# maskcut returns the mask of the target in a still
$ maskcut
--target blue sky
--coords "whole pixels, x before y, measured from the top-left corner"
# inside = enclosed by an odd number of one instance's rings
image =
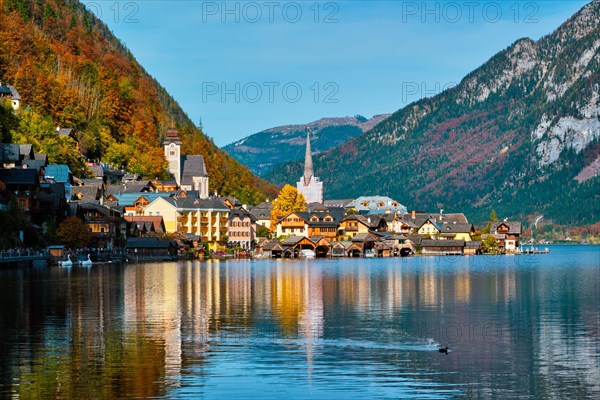
[[[457,83],[468,73],[522,36],[537,39],[551,32],[587,2],[578,0],[560,1],[331,1],[185,1],[169,0],[127,1],[82,1],[124,42],[138,60],[174,97],[194,122],[202,121],[205,133],[221,146],[268,128],[280,125],[309,122],[324,117],[360,115],[370,117],[376,114],[392,112],[422,97],[429,96]]]

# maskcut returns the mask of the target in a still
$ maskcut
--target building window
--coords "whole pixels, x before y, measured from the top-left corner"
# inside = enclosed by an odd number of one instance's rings
[[[174,150],[170,150],[169,152],[169,156],[171,157],[175,157],[176,156],[176,152]]]

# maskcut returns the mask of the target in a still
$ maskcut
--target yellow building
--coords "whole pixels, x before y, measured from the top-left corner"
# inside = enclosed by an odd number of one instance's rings
[[[441,226],[441,230],[438,238],[442,240],[463,240],[467,242],[472,240],[472,236],[475,232],[474,226],[471,224],[449,223],[445,223]]]
[[[205,199],[162,197],[156,199],[144,209],[144,215],[151,216],[162,216],[165,226],[166,232],[170,233],[179,232],[185,234],[193,234],[199,236],[202,242],[210,242],[221,241],[225,239],[227,235],[229,214],[229,208],[218,199],[214,198]]]

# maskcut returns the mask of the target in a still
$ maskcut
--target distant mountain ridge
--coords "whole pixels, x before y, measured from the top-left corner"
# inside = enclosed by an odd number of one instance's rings
[[[560,224],[590,224],[600,220],[600,89],[600,0],[595,0],[585,6],[555,31],[537,41],[520,39],[469,74],[457,86],[430,98],[424,98],[401,109],[369,131],[350,140],[342,145],[314,158],[315,172],[323,180],[326,198],[346,198],[366,194],[386,194],[410,207],[464,211],[476,221],[483,221],[493,207],[501,217],[529,219],[539,214]],[[277,185],[292,181],[301,174],[301,163],[292,163],[273,170],[263,176]]]
[[[392,114],[381,114],[368,119],[360,116],[350,117],[324,118],[305,124],[288,125],[271,128],[254,134],[223,147],[229,154],[241,163],[249,167],[252,172],[260,176],[276,165],[302,159],[304,155],[304,149],[306,141],[306,131],[309,127],[311,132],[312,147],[315,152],[324,152],[345,142],[358,135],[371,129]]]

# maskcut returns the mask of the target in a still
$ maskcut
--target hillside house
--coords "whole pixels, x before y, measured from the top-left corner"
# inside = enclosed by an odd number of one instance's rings
[[[9,101],[14,111],[19,110],[21,98],[17,90],[14,86],[2,84],[0,81],[0,99],[7,101]]]

